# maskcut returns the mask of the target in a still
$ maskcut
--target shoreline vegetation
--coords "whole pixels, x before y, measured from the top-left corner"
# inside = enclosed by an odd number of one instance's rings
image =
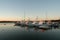
[[[20,21],[0,21],[0,23],[15,23]],[[44,20],[42,21],[47,21],[56,22],[60,22],[60,18],[59,20]],[[31,20],[30,19],[30,21],[31,21]],[[32,22],[33,22],[33,21],[32,20]]]

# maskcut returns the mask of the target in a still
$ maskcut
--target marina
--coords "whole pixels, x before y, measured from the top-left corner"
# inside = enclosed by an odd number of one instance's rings
[[[60,0],[0,0],[0,40],[60,40]]]
[[[46,29],[40,29],[28,28],[28,29],[25,27],[18,26],[14,26],[14,23],[0,23],[0,39],[7,40],[7,39],[10,40],[8,39],[14,40],[18,40],[16,39],[21,40],[46,40],[44,39],[49,40],[50,39],[51,40],[55,40],[56,38],[56,40],[59,39],[60,39],[60,29],[58,28]],[[5,24],[7,25],[4,25]]]
[[[26,23],[27,22],[23,22],[19,23],[21,22],[17,22],[16,21],[15,26],[20,26],[24,27],[22,26],[26,27],[30,28],[29,27],[33,28],[44,29],[56,28],[59,28],[60,24],[59,22],[49,22],[51,23],[47,22],[43,22],[42,24],[39,24],[39,22],[35,22],[35,24],[33,21],[29,21]]]

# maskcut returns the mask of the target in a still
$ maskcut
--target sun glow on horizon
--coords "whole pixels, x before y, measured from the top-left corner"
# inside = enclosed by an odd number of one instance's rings
[[[40,18],[40,16],[37,20],[35,17],[31,18],[27,17],[26,18],[18,17],[0,17],[0,21],[20,21],[25,19],[26,20],[34,20],[32,21],[39,20],[56,20],[60,18],[58,17],[54,17],[50,18],[50,17],[46,19],[47,18]]]

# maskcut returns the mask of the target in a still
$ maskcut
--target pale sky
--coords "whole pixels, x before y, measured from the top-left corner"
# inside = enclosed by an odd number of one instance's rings
[[[60,16],[60,0],[0,0],[0,20],[18,20],[23,19],[24,15],[24,11],[26,15],[26,17],[31,17],[29,18],[33,19],[37,16],[42,19],[46,18],[46,14],[47,14],[47,18],[54,19],[58,19]]]

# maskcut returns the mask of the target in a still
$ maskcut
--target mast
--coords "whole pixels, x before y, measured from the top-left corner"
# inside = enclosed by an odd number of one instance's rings
[[[47,15],[47,11],[46,9],[45,18],[44,22],[46,23],[48,20]]]
[[[48,19],[47,16],[47,10],[46,13],[46,21]]]
[[[38,21],[38,15],[36,18],[36,21]]]
[[[30,17],[28,17],[28,21],[30,21]]]
[[[25,20],[25,9],[24,11],[24,22]]]
[[[36,23],[39,23],[38,16],[36,18]]]

